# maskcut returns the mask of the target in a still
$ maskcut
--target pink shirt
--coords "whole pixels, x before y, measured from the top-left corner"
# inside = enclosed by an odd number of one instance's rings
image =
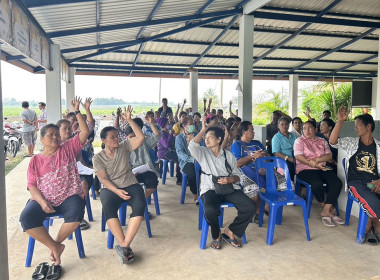
[[[322,138],[316,136],[314,140],[307,139],[302,135],[301,137],[297,138],[294,144],[294,156],[303,155],[308,160],[319,157],[326,154],[331,153],[328,143]],[[313,168],[300,162],[300,161],[296,160],[296,174],[304,170],[317,170],[317,168]]]
[[[58,206],[67,198],[74,195],[78,195],[84,199],[84,194],[82,190],[77,167],[76,158],[83,146],[80,141],[79,135],[77,135],[60,145],[60,146],[54,155],[50,156],[45,156],[41,153],[33,157],[30,162],[27,175],[28,183],[28,189],[33,186],[38,188],[46,199],[54,206]]]

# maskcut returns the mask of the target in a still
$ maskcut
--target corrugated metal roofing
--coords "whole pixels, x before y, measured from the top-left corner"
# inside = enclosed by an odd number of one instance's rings
[[[218,75],[222,77],[233,77],[238,68],[239,42],[239,18],[219,39],[216,44],[205,53],[207,47],[217,39],[234,15],[226,15],[245,0],[215,0],[205,9],[200,10],[209,0],[126,0],[79,1],[77,3],[53,2],[41,0],[23,2],[31,5],[28,10],[47,34],[51,34],[51,42],[60,45],[64,57],[70,65],[76,65],[78,70],[125,72],[128,76],[134,68],[133,74],[178,75],[187,69],[198,59],[198,63],[193,67],[200,69],[199,76]],[[254,70],[260,69],[260,75],[277,76],[276,69],[283,73],[291,73],[298,65],[305,64],[297,72],[310,78],[329,73],[374,56],[379,50],[379,28],[360,40],[350,44],[354,38],[369,30],[370,26],[355,26],[338,24],[343,19],[376,23],[380,26],[380,0],[343,0],[328,10],[322,18],[333,19],[333,23],[312,23],[296,37],[290,40],[290,36],[306,24],[305,18],[314,17],[335,1],[331,0],[272,0],[264,7],[254,12],[254,41],[253,54],[254,58],[261,57],[253,66]],[[378,57],[344,70],[344,73],[357,77],[372,77],[376,74]],[[224,18],[212,19],[205,25],[186,30],[186,25],[196,24],[210,18],[189,19],[200,13],[216,12],[226,14]],[[3,51],[10,56],[20,55],[12,47],[4,46]],[[22,62],[34,68],[38,68],[39,64],[26,57]],[[159,24],[135,25],[150,20],[154,21],[166,19]],[[171,31],[173,33],[151,42],[150,38]],[[334,49],[343,44],[348,44],[337,52],[325,55],[327,51]],[[102,28],[107,27],[113,30],[88,30],[97,27]],[[57,37],[55,32],[64,31],[66,36]],[[113,27],[122,24],[129,24],[128,28]],[[154,7],[160,2],[161,6],[153,13]],[[74,34],[84,29],[88,31],[83,34]],[[285,15],[292,15],[291,19],[283,20]],[[141,43],[138,38],[146,43],[140,51]],[[81,58],[91,54],[95,54],[87,58]],[[173,32],[181,28],[181,32]],[[179,22],[178,17],[184,17]],[[339,72],[333,75],[339,76]]]

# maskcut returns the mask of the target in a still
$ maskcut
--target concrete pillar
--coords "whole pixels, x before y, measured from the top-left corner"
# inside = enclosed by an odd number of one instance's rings
[[[373,77],[375,78],[372,78],[372,98],[371,115],[373,116],[374,120],[380,120],[380,97],[378,97],[378,94],[380,94],[380,87],[379,89],[380,83],[377,77]]]
[[[190,91],[189,96],[190,94],[190,101],[189,103],[191,106],[193,114],[194,112],[198,112],[198,71],[193,69],[188,71],[190,72]]]
[[[224,88],[223,79],[221,79],[220,88],[220,108],[223,109],[223,102]]]
[[[3,152],[4,142],[2,136],[0,139],[0,145],[1,149],[0,156],[0,249],[0,280],[8,280],[9,278],[8,251],[7,228],[6,194],[5,177],[5,156]],[[3,127],[3,104],[4,103],[0,102],[0,127]],[[1,70],[1,59],[0,61],[0,100],[2,100],[2,93]],[[0,46],[0,57],[1,55],[1,44]]]
[[[295,74],[291,74],[293,75],[289,75],[289,116],[291,116],[293,118],[297,116],[298,112],[298,80],[299,76]]]
[[[162,78],[159,78],[159,96],[158,101],[159,107],[161,106],[162,102]]]
[[[61,68],[60,53],[60,49],[59,45],[51,44],[50,47],[50,61],[51,71],[48,69],[46,69],[46,93],[47,115],[47,123],[55,123],[62,118],[61,97]]]
[[[69,67],[68,76],[68,78],[66,82],[66,109],[72,110],[72,108],[70,104],[71,100],[73,100],[75,97],[75,68],[71,67]]]
[[[254,17],[250,15],[244,14],[240,17],[239,34],[239,74],[238,95],[238,113],[240,117],[244,120],[252,121],[252,79],[253,57],[253,43],[254,21]]]

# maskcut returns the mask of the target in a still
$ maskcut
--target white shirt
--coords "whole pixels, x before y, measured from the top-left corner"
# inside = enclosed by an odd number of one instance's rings
[[[41,110],[41,114],[39,115],[38,120],[47,120],[47,115],[46,108],[45,108]],[[48,123],[42,123],[38,122],[38,126],[39,130]]]

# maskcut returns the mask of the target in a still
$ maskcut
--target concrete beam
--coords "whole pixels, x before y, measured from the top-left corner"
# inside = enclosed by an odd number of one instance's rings
[[[251,1],[244,5],[243,8],[243,13],[245,14],[249,14],[265,5],[270,2],[272,1],[270,0],[251,0]]]
[[[45,72],[46,78],[46,93],[47,115],[47,123],[55,123],[62,118],[61,113],[62,115],[61,100],[61,68],[60,47],[56,44],[52,44],[50,47],[50,58],[51,72],[47,68]]]
[[[293,117],[292,118],[297,116],[298,112],[298,80],[299,76],[294,74],[289,76],[289,116]]]
[[[191,107],[192,108],[192,112],[198,112],[198,71],[194,69],[192,69],[188,71],[190,73],[190,77],[189,81],[190,85],[190,90],[189,94]]]

